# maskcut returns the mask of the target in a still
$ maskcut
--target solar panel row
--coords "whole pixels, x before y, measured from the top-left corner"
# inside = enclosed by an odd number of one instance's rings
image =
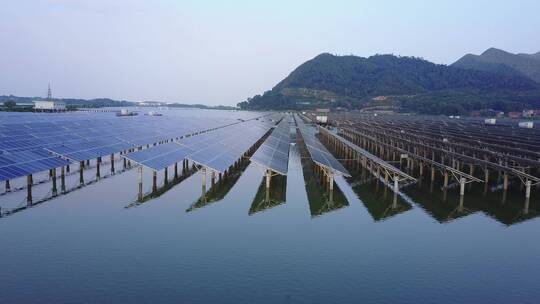
[[[170,117],[156,117],[144,116],[121,118],[115,117],[113,113],[72,113],[52,114],[20,113],[0,112],[0,181],[11,179],[59,167],[67,164],[71,161],[81,161],[95,158],[115,153],[139,146],[151,144],[206,130],[222,127],[261,116],[263,113],[251,112],[224,112],[218,117],[211,113],[203,119],[189,111],[170,111]],[[175,152],[175,157],[184,154],[185,150]],[[153,166],[161,166],[160,162],[154,162]]]
[[[349,172],[344,168],[342,164],[333,157],[333,156],[326,148],[318,139],[315,135],[316,131],[315,129],[305,125],[300,117],[296,116],[297,120],[298,128],[306,145],[311,158],[315,162],[332,170],[347,176],[350,176]]]
[[[287,175],[288,169],[288,164],[290,141],[290,128],[288,119],[282,119],[276,128],[272,132],[272,133],[252,156],[250,160],[281,175]]]
[[[160,170],[179,162],[187,158],[199,164],[207,167],[219,172],[223,172],[229,168],[235,162],[259,139],[266,133],[275,122],[275,120],[270,118],[252,120],[228,126],[221,128],[195,136],[183,138],[173,143],[169,143],[160,145],[125,155],[124,157],[154,170]]]

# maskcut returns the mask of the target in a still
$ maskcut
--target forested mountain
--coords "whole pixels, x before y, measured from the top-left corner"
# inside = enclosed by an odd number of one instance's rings
[[[371,107],[388,107],[404,111],[437,114],[454,114],[465,113],[471,110],[489,108],[506,111],[523,108],[540,101],[540,85],[519,73],[497,73],[435,64],[419,58],[388,55],[377,55],[366,58],[354,56],[337,56],[324,53],[302,64],[270,91],[252,98],[239,104],[241,108],[256,109],[300,109],[318,107],[341,107],[351,109]]]
[[[468,54],[463,57],[454,63],[452,66],[461,68],[478,70],[494,72],[507,75],[520,75],[525,76],[539,83],[540,83],[540,52],[535,54],[514,54],[495,48],[490,48],[480,55],[476,55]]]

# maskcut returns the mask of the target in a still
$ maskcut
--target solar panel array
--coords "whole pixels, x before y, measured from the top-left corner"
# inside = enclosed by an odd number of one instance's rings
[[[22,176],[26,176],[35,173],[63,166],[69,163],[67,160],[52,156],[44,150],[34,150],[32,151],[25,151],[14,154],[0,154],[0,181],[16,178]]]
[[[183,138],[176,142],[164,144],[125,155],[124,157],[157,171],[181,161],[187,159],[218,172],[224,172],[232,165],[272,127],[275,122],[275,118],[269,117],[256,120],[252,120],[221,128],[195,136]]]
[[[195,110],[168,110],[161,116],[149,116],[143,115],[127,117],[116,117],[114,113],[86,113],[82,112],[66,113],[24,113],[0,112],[0,181],[11,179],[63,166],[71,161],[82,161],[120,152],[132,148],[181,137],[190,134],[222,127],[259,117],[264,113],[255,112],[212,111]]]
[[[288,119],[284,118],[272,132],[272,133],[251,157],[251,161],[282,175],[287,175],[290,143],[290,128]]]
[[[296,116],[296,120],[298,125],[299,130],[307,147],[309,153],[312,160],[317,163],[343,175],[350,176],[349,172],[344,168],[342,164],[337,161],[333,156],[326,148],[318,139],[315,135],[316,131],[315,129],[304,124],[304,123],[300,117]]]

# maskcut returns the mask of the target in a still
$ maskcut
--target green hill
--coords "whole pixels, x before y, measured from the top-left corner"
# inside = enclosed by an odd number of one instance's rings
[[[540,52],[535,54],[514,54],[495,48],[490,48],[480,55],[467,54],[452,65],[454,67],[486,71],[494,72],[507,75],[522,75],[540,83]]]
[[[504,110],[510,110],[528,107],[533,103],[540,101],[540,85],[517,72],[512,75],[467,69],[435,64],[419,58],[388,55],[377,55],[366,58],[354,56],[337,56],[324,53],[302,64],[271,90],[240,103],[240,107],[248,109],[301,109],[321,107],[356,109],[371,107],[383,107],[414,112],[436,114],[457,114],[476,109],[489,108]]]

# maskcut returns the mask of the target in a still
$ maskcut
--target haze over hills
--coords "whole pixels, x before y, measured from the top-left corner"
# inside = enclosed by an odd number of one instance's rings
[[[354,56],[337,56],[324,53],[302,64],[271,90],[240,103],[240,107],[248,109],[300,109],[320,107],[338,107],[350,109],[375,108],[385,108],[408,112],[414,112],[430,114],[462,114],[470,111],[488,108],[505,111],[517,110],[530,107],[539,107],[540,97],[540,84],[518,72],[496,72],[470,68],[465,69],[452,66],[438,65],[419,58],[388,55],[377,55],[366,58]]]
[[[540,52],[533,54],[514,54],[495,48],[491,48],[479,55],[467,54],[451,65],[454,67],[479,70],[508,75],[522,75],[540,83]]]

